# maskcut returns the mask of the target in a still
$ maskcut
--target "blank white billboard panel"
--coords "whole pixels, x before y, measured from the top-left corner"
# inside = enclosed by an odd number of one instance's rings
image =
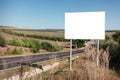
[[[74,12],[76,13],[72,12],[70,13],[65,13],[65,39],[104,39],[105,37],[105,12]]]

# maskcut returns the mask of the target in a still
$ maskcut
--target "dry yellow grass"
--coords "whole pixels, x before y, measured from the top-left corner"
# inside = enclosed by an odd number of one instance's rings
[[[64,32],[62,31],[46,31],[48,30],[44,31],[36,31],[32,30],[34,31],[21,30],[13,30],[14,32],[27,34],[38,35],[53,36],[62,37],[64,37]]]
[[[69,70],[69,64],[67,63],[60,63],[60,65],[59,66],[48,71],[37,75],[30,78],[26,78],[25,80],[120,80],[119,74],[115,73],[115,71],[111,70],[108,68],[109,64],[109,53],[106,51],[102,51],[102,50],[97,54],[99,54],[100,64],[98,67],[96,64],[96,52],[95,50],[91,50],[83,54],[80,54],[80,57],[77,59],[73,61],[73,69],[71,70]],[[56,62],[56,59],[49,63],[51,64]],[[11,73],[15,75],[17,73],[14,71]],[[18,73],[20,73],[23,71],[19,70],[16,70],[20,72],[16,72]],[[2,74],[0,75],[7,75],[7,73],[5,74],[6,73]],[[11,74],[9,71],[8,74]],[[33,69],[35,68],[30,68]]]
[[[106,51],[102,51],[102,50],[98,53],[99,55],[100,62],[98,63],[100,63],[98,67],[96,64],[96,51],[94,50],[90,50],[92,51],[89,51],[81,55],[80,54],[80,58],[74,61],[73,64],[73,69],[71,70],[69,70],[69,65],[65,63],[65,64],[63,63],[59,65],[61,66],[58,66],[58,67],[44,73],[40,74],[38,74],[38,75],[31,78],[25,80],[35,80],[33,79],[40,80],[120,80],[119,74],[115,73],[115,71],[111,70],[108,68],[109,64],[109,53]]]

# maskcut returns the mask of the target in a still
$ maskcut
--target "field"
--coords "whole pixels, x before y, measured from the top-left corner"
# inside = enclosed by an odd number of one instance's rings
[[[15,32],[27,34],[33,34],[38,35],[42,35],[49,36],[47,35],[51,36],[55,36],[64,37],[64,31],[62,30],[52,30],[48,29],[45,29],[41,30],[15,30]]]

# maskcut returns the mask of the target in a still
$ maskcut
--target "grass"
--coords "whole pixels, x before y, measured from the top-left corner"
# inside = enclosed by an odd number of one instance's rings
[[[51,31],[47,30],[41,31],[35,31],[31,30],[33,31],[29,30],[13,30],[18,33],[33,34],[38,35],[42,35],[49,36],[47,35],[52,36],[63,37],[64,35],[63,31]]]
[[[84,54],[80,55],[80,58],[74,61],[73,64],[73,69],[71,70],[69,70],[69,64],[64,63],[66,64],[61,63],[59,67],[58,65],[58,67],[47,72],[45,72],[36,76],[33,77],[27,80],[33,80],[34,77],[36,80],[40,80],[38,79],[43,80],[120,80],[120,79],[119,75],[112,70],[110,70],[108,66],[109,66],[109,55],[108,51],[103,51],[102,49],[99,53],[99,55],[100,63],[98,67],[96,64],[96,54],[95,50],[90,50],[92,51],[87,52]]]
[[[99,57],[99,66],[96,65],[96,52],[94,49],[92,50],[87,51],[83,54],[79,54],[79,58],[73,61],[73,63],[72,70],[69,70],[69,63],[63,63],[63,62],[58,66],[57,67],[50,70],[37,75],[29,78],[24,79],[27,80],[120,80],[120,75],[115,72],[114,70],[110,70],[109,67],[109,54],[107,50],[105,51],[102,50],[98,53]],[[43,63],[43,65],[50,64],[54,63],[58,61],[57,59],[53,59],[52,61],[49,61],[45,63]],[[33,70],[34,70],[34,68],[30,68]],[[66,58],[68,58],[67,56]]]
[[[47,35],[47,36],[43,34],[41,35],[31,34],[19,33],[11,30],[3,29],[0,31],[2,32],[13,35],[19,36],[32,38],[41,39],[49,40],[58,41],[68,41],[63,38],[65,37],[55,36],[50,36],[50,34]],[[49,36],[48,37],[48,35],[49,35]]]
[[[62,39],[58,37],[64,37],[60,34],[63,34],[63,30],[26,30],[22,29],[24,30],[16,29],[3,29],[5,28],[1,29],[0,30],[1,35],[5,37],[5,39],[11,39],[7,41],[8,40],[4,41],[7,43],[5,47],[3,48],[4,47],[0,47],[0,56],[6,56],[11,55],[11,51],[13,50],[13,46],[16,47],[21,47],[25,50],[23,54],[27,54],[26,53],[28,54],[33,53],[37,53],[35,52],[40,53],[44,53],[56,51],[65,51],[69,49],[67,48],[66,47],[66,43],[70,43],[68,42],[60,42],[55,40],[58,39]],[[52,44],[52,48],[55,48],[53,50],[49,48],[47,51],[47,47],[43,49],[39,48],[38,49],[39,43],[37,46],[36,41],[37,43],[40,42],[38,43],[46,42],[50,43],[51,46]],[[24,32],[26,33],[24,36],[18,36],[18,34],[14,35],[6,33],[3,32],[7,30],[9,31],[21,33],[23,30],[23,34]],[[40,36],[38,37],[46,38],[48,39],[43,39],[33,38],[31,38],[36,36],[37,38],[38,36],[35,35],[42,35]],[[33,36],[30,36],[29,34],[29,33],[33,33]],[[27,33],[29,36],[29,37],[25,37],[25,36]],[[49,40],[49,38],[51,39],[55,39],[52,41],[53,40]],[[9,45],[9,50],[8,48]],[[35,46],[34,44],[35,42]],[[31,47],[32,45],[32,49]],[[30,49],[27,49],[28,48]]]
[[[63,51],[68,51],[69,49],[69,43],[68,39],[67,42],[63,37],[64,31],[62,30],[27,30],[11,29],[2,29],[0,30],[2,35],[5,36],[5,39],[8,39],[9,37],[10,41],[9,39],[5,48],[7,48],[7,46],[24,47],[22,48],[26,51],[26,48],[31,48],[29,49],[31,50],[27,49],[27,52],[26,52],[22,54],[29,53],[37,53],[35,52],[39,53],[48,52]],[[44,46],[41,50],[41,47],[37,47],[40,45],[38,44],[39,42],[42,43],[47,42],[51,44],[51,46],[50,47],[52,48],[45,47]],[[2,51],[3,54],[7,55],[9,55],[5,53],[9,53],[10,52]],[[80,45],[82,44],[77,44],[77,43],[74,45]],[[84,44],[83,42],[80,43]],[[36,43],[37,40],[37,45]],[[3,47],[0,49],[1,50]],[[62,33],[62,37],[61,35]],[[42,36],[39,36],[40,35]],[[32,43],[34,44],[31,44]]]

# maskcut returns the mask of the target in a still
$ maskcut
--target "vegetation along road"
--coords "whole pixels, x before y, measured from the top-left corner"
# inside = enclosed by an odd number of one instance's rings
[[[1,62],[0,66],[0,70],[8,69],[11,68],[20,66],[22,64],[33,64],[34,63],[43,61],[52,59],[56,58],[60,58],[66,56],[70,55],[69,54],[69,52],[59,52],[55,53],[43,54],[41,54],[32,55],[24,56],[10,57],[0,58],[0,64]],[[83,53],[84,51],[84,49],[79,49],[81,50],[77,50],[73,51],[73,54]]]

